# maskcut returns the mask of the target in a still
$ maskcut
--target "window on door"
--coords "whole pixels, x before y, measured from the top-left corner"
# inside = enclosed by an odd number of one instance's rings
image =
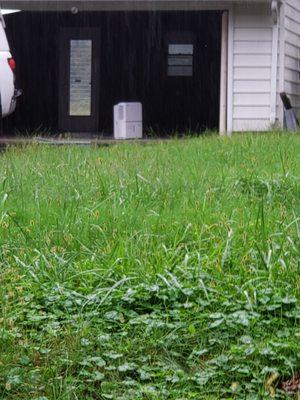
[[[79,117],[91,116],[91,98],[92,90],[91,92],[92,68],[92,40],[70,40],[70,91],[69,114],[71,116],[81,116]]]
[[[182,43],[180,44],[172,43],[168,45],[168,76],[183,76],[189,77],[193,76],[193,63],[194,49],[194,45],[190,43]]]

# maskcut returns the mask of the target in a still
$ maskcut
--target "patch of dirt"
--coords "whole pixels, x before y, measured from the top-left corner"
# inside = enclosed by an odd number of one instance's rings
[[[281,382],[280,387],[280,388],[288,394],[293,394],[299,392],[300,392],[300,373],[291,379],[287,380]]]

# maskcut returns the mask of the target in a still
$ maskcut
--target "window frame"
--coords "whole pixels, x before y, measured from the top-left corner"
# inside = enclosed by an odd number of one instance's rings
[[[167,77],[171,79],[175,78],[188,79],[193,79],[195,72],[195,35],[191,32],[169,32],[166,36],[166,42],[165,46],[166,50],[166,56],[164,61],[165,63],[165,73]],[[174,65],[174,67],[187,68],[191,67],[191,74],[187,73],[188,74],[178,73],[170,74],[169,69],[173,65],[170,65],[170,60],[171,58],[175,59],[176,58],[180,59],[182,56],[183,60],[185,56],[186,60],[189,56],[191,59],[191,65],[182,63],[178,65]],[[171,54],[170,51],[170,46],[173,45],[188,45],[192,46],[192,54],[185,53]]]

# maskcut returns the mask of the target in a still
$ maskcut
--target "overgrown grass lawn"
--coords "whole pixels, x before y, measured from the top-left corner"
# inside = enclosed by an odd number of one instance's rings
[[[227,139],[212,137],[175,141],[146,145],[122,144],[108,148],[32,147],[8,150],[0,155],[0,399],[69,400],[111,399],[115,400],[266,399],[271,395],[278,399],[289,397],[280,388],[280,380],[292,377],[300,371],[300,191],[300,137],[276,134],[256,135],[247,134]]]

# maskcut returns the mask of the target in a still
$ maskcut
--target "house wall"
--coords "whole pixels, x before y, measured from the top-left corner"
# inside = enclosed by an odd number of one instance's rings
[[[90,12],[77,14],[50,12],[24,12],[9,15],[6,17],[7,31],[17,66],[18,86],[23,89],[23,95],[19,100],[16,112],[5,120],[4,131],[11,133],[15,128],[18,134],[44,131],[48,133],[60,131],[59,118],[61,111],[59,99],[65,100],[69,94],[63,96],[64,86],[68,86],[68,77],[61,83],[62,72],[59,68],[59,60],[68,57],[68,53],[61,52],[60,33],[62,28],[71,28],[79,31],[83,28],[97,28],[100,32],[96,47],[100,57],[97,77],[100,97],[98,106],[99,124],[99,132],[110,135],[113,127],[112,115],[113,105],[125,101],[141,101],[143,105],[144,126],[161,135],[179,130],[201,132],[206,129],[217,129],[219,120],[221,12]],[[169,77],[167,73],[168,60],[166,50],[168,33],[191,32],[195,45],[193,78]],[[34,46],[24,45],[33,42]]]
[[[232,104],[233,102],[232,119],[232,127],[233,131],[262,130],[266,130],[270,128],[271,77],[273,32],[273,24],[270,7],[264,6],[250,6],[248,4],[235,6],[233,10],[233,58],[232,63],[233,73]]]
[[[286,0],[284,8],[284,18],[285,32],[284,37],[285,41],[284,48],[284,53],[285,57],[284,64],[284,90],[288,95],[291,98],[292,104],[299,118],[300,116],[300,0]]]
[[[138,1],[133,3],[148,9],[201,9],[217,9],[230,10],[228,66],[228,113],[227,126],[229,131],[269,130],[273,122],[283,123],[283,108],[278,94],[285,90],[290,97],[298,115],[300,117],[300,20],[300,0],[285,0],[281,8],[281,14],[278,29],[278,43],[274,30],[274,24],[271,13],[270,2],[258,3],[247,1],[231,4],[225,1],[213,2],[200,1],[196,2],[170,1],[146,2]],[[97,10],[107,4],[113,7],[120,8],[120,2],[113,1],[105,2],[98,1]],[[272,61],[274,65],[274,50],[278,49],[277,60],[278,68],[272,68]],[[29,1],[25,3],[30,7],[33,3]],[[276,91],[277,89],[277,108],[276,106]],[[126,8],[131,7],[128,2]],[[276,108],[276,116],[273,115]]]

